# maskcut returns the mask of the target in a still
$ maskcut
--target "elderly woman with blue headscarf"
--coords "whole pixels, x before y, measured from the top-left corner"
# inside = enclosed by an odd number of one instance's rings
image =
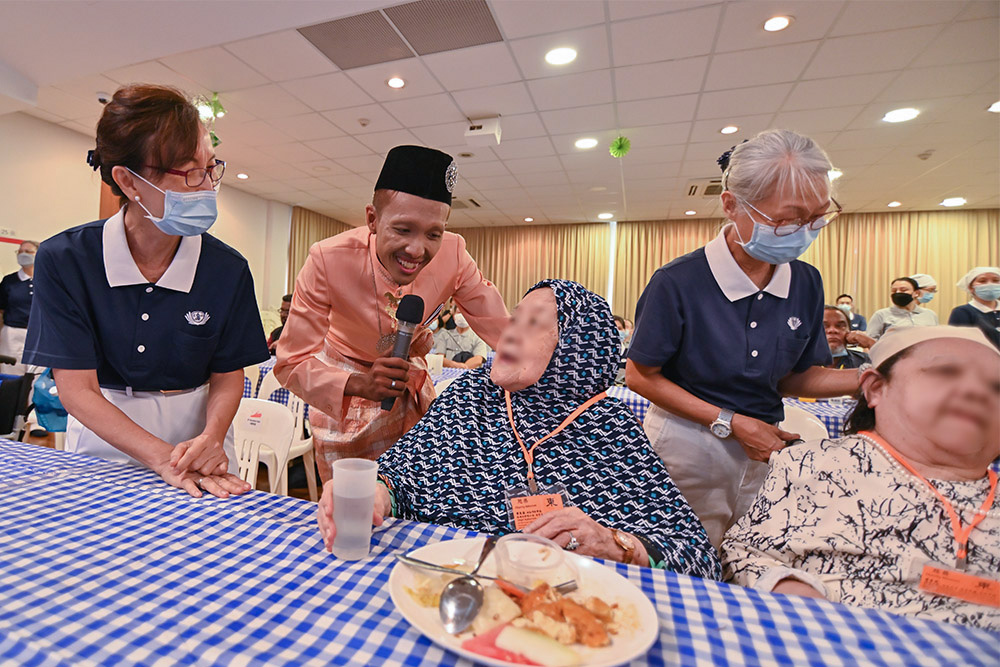
[[[618,334],[607,301],[571,281],[545,280],[533,287],[519,304],[502,335],[492,367],[471,371],[452,384],[413,428],[378,460],[380,480],[376,495],[373,522],[379,526],[386,515],[496,534],[521,530],[551,539],[564,548],[584,555],[665,568],[702,577],[719,578],[718,557],[700,523],[648,442],[639,422],[623,403],[604,394],[615,378],[620,359]],[[547,512],[527,525],[517,521],[511,508],[515,498],[555,495],[562,508]],[[332,480],[325,486],[319,513],[319,527],[329,550],[334,538]]]

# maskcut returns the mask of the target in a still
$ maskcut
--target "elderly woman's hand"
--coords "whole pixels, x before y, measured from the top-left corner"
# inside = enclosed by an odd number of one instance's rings
[[[322,496],[319,502],[317,515],[319,530],[324,543],[324,548],[331,553],[336,531],[336,526],[334,522],[334,480],[331,479],[324,484]],[[381,526],[383,522],[383,517],[391,515],[391,502],[388,489],[384,484],[377,482],[372,522],[374,526]]]
[[[612,531],[596,522],[580,509],[576,507],[570,507],[546,513],[525,528],[523,532],[547,538],[564,548],[575,538],[579,545],[574,553],[618,561],[622,561],[625,553],[615,540]],[[645,551],[638,540],[634,540],[637,550]]]
[[[800,438],[799,434],[786,432],[779,428],[756,419],[742,415],[735,415],[732,420],[732,435],[743,448],[749,458],[756,461],[768,462],[771,454],[784,448],[789,442]]]

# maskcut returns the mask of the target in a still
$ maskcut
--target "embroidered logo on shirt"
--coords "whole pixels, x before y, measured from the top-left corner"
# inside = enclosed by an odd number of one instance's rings
[[[798,318],[793,316],[788,319],[787,322],[788,325],[791,330],[796,330],[802,325],[802,321]]]
[[[185,316],[185,320],[191,325],[200,326],[205,324],[210,319],[210,315],[206,312],[202,311],[189,311]]]

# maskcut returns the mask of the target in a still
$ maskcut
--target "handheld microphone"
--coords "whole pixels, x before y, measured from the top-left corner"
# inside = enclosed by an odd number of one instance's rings
[[[422,323],[424,311],[424,303],[421,297],[413,294],[403,296],[397,308],[396,314],[397,320],[397,335],[392,354],[394,358],[408,359],[410,346],[412,341],[413,334],[417,326]],[[381,403],[382,411],[390,411],[393,407],[396,398],[386,398]]]

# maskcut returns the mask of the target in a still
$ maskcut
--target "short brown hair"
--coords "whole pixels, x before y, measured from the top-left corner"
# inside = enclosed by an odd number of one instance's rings
[[[124,166],[138,173],[148,172],[146,165],[174,168],[192,160],[205,129],[195,104],[178,89],[150,84],[130,84],[118,89],[105,107],[97,126],[96,143],[92,166],[100,169],[102,179],[120,199],[122,205],[128,200],[112,177],[113,166]]]

